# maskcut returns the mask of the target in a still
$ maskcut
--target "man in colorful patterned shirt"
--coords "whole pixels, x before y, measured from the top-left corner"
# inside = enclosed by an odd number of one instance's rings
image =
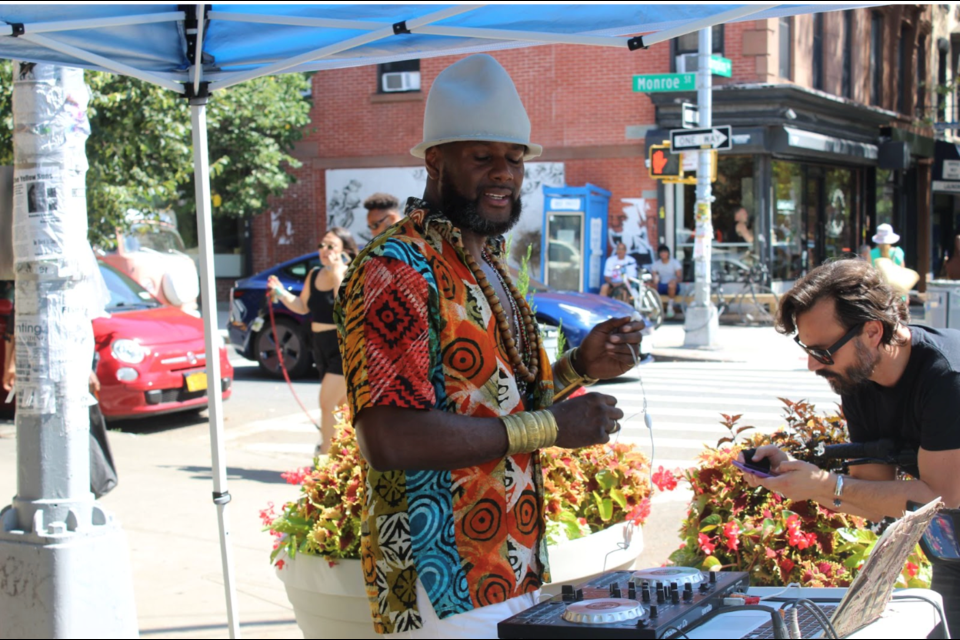
[[[505,267],[503,235],[519,218],[524,161],[540,155],[542,148],[530,142],[530,122],[508,73],[491,56],[477,55],[462,60],[438,74],[427,101],[423,142],[411,151],[424,159],[428,177],[423,199],[409,199],[404,220],[373,240],[355,260],[342,285],[336,313],[350,405],[365,465],[366,499],[362,536],[362,561],[376,631],[414,637],[496,637],[496,622],[535,604],[537,591],[548,576],[539,449],[553,445],[572,449],[607,442],[623,416],[613,397],[594,393],[563,402],[561,412],[553,403],[581,385],[620,375],[632,367],[643,324],[623,318],[601,324],[575,349],[552,366],[543,351],[536,322]]]

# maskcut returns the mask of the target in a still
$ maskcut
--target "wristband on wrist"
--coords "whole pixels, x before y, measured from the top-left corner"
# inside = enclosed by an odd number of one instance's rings
[[[838,473],[835,487],[834,491],[834,495],[833,506],[838,508],[841,507],[842,503],[841,499],[844,486],[844,476]]]
[[[505,426],[508,439],[508,456],[520,453],[530,453],[539,449],[551,446],[555,443],[558,435],[558,427],[554,415],[549,410],[541,410],[532,412],[521,412],[499,417]]]

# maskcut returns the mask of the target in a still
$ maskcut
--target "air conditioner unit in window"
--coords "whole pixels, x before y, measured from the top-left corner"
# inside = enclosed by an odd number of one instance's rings
[[[382,74],[382,88],[383,92],[420,91],[420,71],[406,71],[404,72],[391,72]]]
[[[698,53],[688,53],[676,56],[676,73],[696,73],[698,70]]]

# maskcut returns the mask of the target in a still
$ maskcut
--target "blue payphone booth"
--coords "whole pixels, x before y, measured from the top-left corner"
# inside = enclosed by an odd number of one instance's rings
[[[547,249],[541,252],[541,273],[546,284],[557,289],[598,293],[603,281],[603,272],[607,242],[608,204],[612,193],[589,183],[582,187],[543,187],[544,199],[543,237]]]

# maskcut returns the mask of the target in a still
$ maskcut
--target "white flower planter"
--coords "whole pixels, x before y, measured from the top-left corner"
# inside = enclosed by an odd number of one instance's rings
[[[642,529],[638,527],[634,528],[630,544],[626,549],[620,549],[617,543],[623,543],[626,523],[622,523],[585,537],[548,547],[552,582],[543,587],[544,593],[555,594],[560,593],[563,584],[579,584],[606,571],[633,569],[636,561],[643,549],[643,540]]]
[[[289,599],[293,607],[297,623],[305,638],[375,638],[380,636],[374,632],[369,603],[366,594],[360,560],[341,560],[331,567],[328,561],[316,556],[298,554],[294,559],[284,556],[285,568],[276,570],[278,577],[283,581]]]
[[[300,554],[294,560],[284,556],[285,567],[276,571],[278,576],[283,581],[298,624],[305,638],[375,638],[362,573],[360,560],[342,560],[332,567],[323,558]],[[620,524],[583,538],[548,547],[553,582],[544,586],[544,593],[557,594],[563,584],[578,584],[603,572],[605,561],[607,571],[629,569],[633,567],[643,548],[642,529],[634,529],[630,546],[622,551],[617,545],[624,541],[625,524]]]

